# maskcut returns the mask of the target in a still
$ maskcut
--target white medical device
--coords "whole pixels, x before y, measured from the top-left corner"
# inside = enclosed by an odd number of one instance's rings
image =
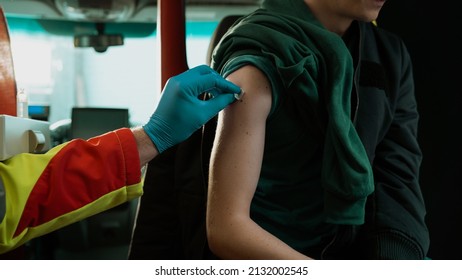
[[[51,145],[49,122],[26,118],[16,117],[8,115],[0,115],[0,161],[4,161],[13,156],[22,153],[43,153],[50,149]]]

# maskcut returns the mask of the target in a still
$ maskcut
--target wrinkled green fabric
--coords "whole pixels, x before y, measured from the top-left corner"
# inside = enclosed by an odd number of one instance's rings
[[[272,61],[287,94],[294,94],[300,105],[299,111],[304,112],[306,121],[317,121],[325,133],[324,153],[322,163],[322,180],[325,193],[325,207],[327,222],[337,224],[360,224],[364,223],[366,197],[373,192],[374,187],[372,169],[364,147],[355,129],[350,117],[353,74],[354,70],[351,56],[341,37],[325,29],[313,16],[303,0],[263,1],[262,8],[243,18],[226,34],[215,50],[211,66],[220,73],[230,59],[246,54],[262,56]]]

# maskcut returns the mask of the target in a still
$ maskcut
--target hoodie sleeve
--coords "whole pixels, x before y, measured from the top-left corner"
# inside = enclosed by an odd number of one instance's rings
[[[130,129],[123,128],[86,140],[76,139],[55,147],[44,154],[20,154],[0,163],[0,254],[11,250],[30,240],[114,207],[142,195],[143,191],[139,157],[135,139]]]

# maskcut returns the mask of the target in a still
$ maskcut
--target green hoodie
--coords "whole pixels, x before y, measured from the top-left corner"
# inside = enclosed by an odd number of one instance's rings
[[[267,140],[261,178],[252,207],[255,218],[270,227],[271,222],[277,220],[281,226],[289,227],[304,222],[287,220],[297,209],[281,209],[277,203],[285,196],[277,186],[287,184],[283,180],[270,174],[278,173],[282,170],[303,179],[304,189],[309,188],[311,192],[300,193],[302,186],[290,188],[294,185],[302,185],[294,178],[291,186],[283,187],[294,196],[303,196],[311,213],[301,215],[305,217],[316,217],[318,225],[322,223],[319,215],[314,214],[320,206],[324,208],[322,219],[327,223],[358,225],[364,223],[366,197],[373,192],[374,186],[371,166],[363,145],[350,118],[353,75],[353,62],[350,54],[341,37],[327,30],[314,18],[306,4],[301,0],[268,0],[263,2],[262,8],[249,15],[244,17],[229,30],[215,50],[211,66],[225,75],[246,64],[254,64],[267,75],[272,84],[273,102],[271,113],[267,123]],[[304,170],[288,170],[284,165],[294,166],[284,161],[280,164],[271,161],[278,160],[277,152],[270,149],[281,149],[285,152],[278,155],[282,157],[291,151],[295,151],[293,160],[303,165],[300,161],[309,161]],[[279,140],[270,138],[279,134],[272,129],[291,129],[306,130],[307,133],[294,132],[280,134]],[[316,193],[315,188],[323,189],[324,205],[316,205],[322,197],[312,197]],[[302,137],[305,142],[284,140],[283,137]],[[272,194],[265,193],[264,186],[272,185]],[[312,230],[318,229],[317,225],[310,225]],[[285,150],[283,143],[290,146]],[[271,195],[276,199],[271,202]],[[295,119],[292,112],[296,112]]]

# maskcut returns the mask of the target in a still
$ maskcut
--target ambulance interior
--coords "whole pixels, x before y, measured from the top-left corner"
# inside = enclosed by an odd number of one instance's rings
[[[207,63],[207,52],[214,30],[226,15],[240,15],[249,13],[257,8],[259,0],[0,0],[0,4],[8,24],[16,87],[24,90],[28,98],[28,111],[30,118],[49,122],[52,146],[79,136],[87,137],[111,129],[115,126],[132,126],[144,124],[152,113],[160,97],[162,86],[169,77],[194,66]],[[424,155],[421,173],[421,186],[426,200],[431,241],[429,257],[433,259],[460,259],[462,227],[460,220],[462,215],[461,160],[462,154],[460,133],[456,133],[460,121],[460,71],[452,71],[462,64],[460,26],[457,1],[446,0],[443,6],[416,0],[388,1],[381,13],[377,23],[404,38],[413,60],[417,97],[421,116],[419,138]],[[9,259],[126,259],[137,201],[133,201],[37,239],[0,258]],[[81,124],[96,119],[101,122],[97,126],[84,125],[85,134],[73,134],[73,130],[82,130]],[[108,110],[118,111],[119,118],[110,120],[104,117]],[[435,14],[444,15],[444,20],[432,20]]]

